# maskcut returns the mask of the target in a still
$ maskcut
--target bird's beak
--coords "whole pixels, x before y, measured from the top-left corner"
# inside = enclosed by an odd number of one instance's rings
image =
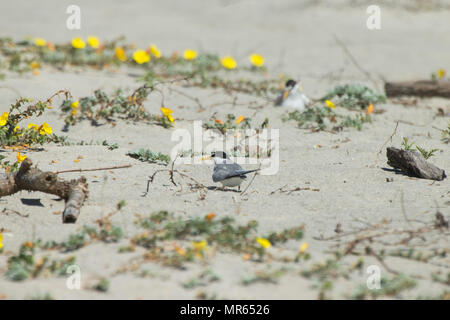
[[[283,101],[286,99],[289,94],[289,90],[285,90],[283,94]]]
[[[202,161],[207,160],[211,160],[212,159],[210,155],[205,155],[207,156],[203,156],[201,159]]]

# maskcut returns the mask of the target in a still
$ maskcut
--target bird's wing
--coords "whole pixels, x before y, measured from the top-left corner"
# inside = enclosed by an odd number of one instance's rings
[[[234,163],[232,164],[219,164],[215,165],[213,175],[212,177],[214,182],[218,182],[228,178],[239,176],[243,178],[246,178],[245,174],[256,171],[259,169],[251,170],[243,170],[241,166],[238,164]]]
[[[281,106],[282,104],[289,94],[289,90],[283,90],[277,97],[275,100],[275,105],[277,106]]]

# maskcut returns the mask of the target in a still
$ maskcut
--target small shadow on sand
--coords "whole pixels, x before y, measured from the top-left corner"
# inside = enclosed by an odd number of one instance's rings
[[[44,207],[44,205],[42,204],[40,199],[34,199],[22,198],[20,199],[22,203],[22,204],[30,206],[35,206]]]
[[[209,190],[221,191],[230,192],[240,193],[241,191],[236,190],[238,189],[230,189],[228,188],[222,189],[216,186],[210,186],[206,188]]]
[[[388,168],[381,168],[383,171],[392,172],[398,175],[408,176],[409,177],[413,178],[417,178],[416,176],[412,175],[398,169]]]

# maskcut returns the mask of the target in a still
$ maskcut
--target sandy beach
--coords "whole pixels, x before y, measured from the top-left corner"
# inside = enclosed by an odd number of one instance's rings
[[[391,299],[449,298],[449,229],[428,231],[425,244],[414,248],[429,259],[363,254],[369,243],[357,247],[363,255],[349,254],[340,257],[336,267],[319,274],[316,267],[335,257],[336,244],[344,252],[349,238],[326,240],[341,234],[378,225],[387,230],[417,229],[424,225],[433,225],[437,211],[448,221],[450,214],[450,180],[436,181],[416,178],[394,172],[387,164],[386,146],[400,147],[404,136],[424,149],[438,149],[429,161],[448,173],[450,169],[450,144],[444,142],[441,134],[450,122],[450,100],[443,98],[420,98],[412,104],[390,100],[376,105],[371,123],[364,123],[362,130],[347,127],[338,132],[314,131],[298,128],[296,121],[282,121],[288,111],[261,97],[245,93],[227,93],[219,88],[184,87],[176,82],[171,87],[199,100],[204,110],[193,100],[163,85],[164,104],[173,110],[175,125],[169,128],[138,121],[118,119],[95,126],[83,120],[64,132],[64,120],[59,107],[63,98],[54,98],[53,105],[38,121],[50,123],[54,134],[68,137],[69,145],[45,144],[39,149],[21,150],[40,170],[47,171],[109,167],[131,164],[127,169],[61,173],[60,177],[68,180],[86,176],[89,195],[75,224],[61,223],[65,202],[50,194],[24,191],[0,199],[0,231],[3,236],[3,250],[0,254],[0,299],[24,299],[50,297],[54,299],[333,299],[363,298],[356,294],[367,281],[367,268],[372,265],[380,267],[383,286],[389,286],[389,280],[403,276],[415,282],[410,287],[378,296]],[[368,30],[365,1],[167,1],[77,1],[81,11],[81,30],[68,30],[66,9],[73,1],[18,1],[0,3],[0,38],[9,37],[17,41],[30,37],[41,37],[55,43],[66,43],[75,37],[97,36],[101,41],[112,40],[122,35],[139,49],[155,43],[165,56],[190,47],[204,53],[234,56],[239,66],[249,65],[248,56],[256,51],[265,57],[266,73],[251,74],[256,80],[277,79],[284,74],[300,80],[305,93],[316,100],[338,84],[358,83],[383,92],[383,82],[427,79],[440,68],[450,72],[450,1],[433,1],[428,6],[414,5],[419,1],[406,1],[393,5],[381,0],[381,30]],[[245,193],[215,190],[211,177],[213,164],[177,164],[176,168],[209,188],[205,190],[191,190],[186,179],[176,176],[177,187],[171,183],[167,172],[158,174],[145,195],[149,176],[157,170],[171,167],[132,159],[126,154],[141,147],[169,155],[176,144],[171,138],[175,130],[184,129],[193,134],[194,120],[225,119],[229,113],[243,116],[258,125],[269,118],[269,129],[279,129],[279,171],[271,175],[257,175]],[[219,244],[210,244],[203,257],[184,264],[184,268],[175,268],[148,257],[151,250],[135,244],[132,250],[122,250],[143,230],[135,220],[164,209],[185,221],[214,213],[216,220],[230,215],[239,226],[255,219],[258,223],[257,235],[262,238],[269,233],[304,225],[303,238],[272,244],[262,261],[225,249]],[[142,69],[125,66],[96,70],[90,67],[68,66],[63,70],[43,64],[38,75],[0,69],[6,78],[0,82],[0,115],[21,96],[43,101],[60,89],[68,90],[75,99],[92,95],[98,88],[110,93],[120,88],[130,92],[141,85]],[[66,259],[73,256],[81,271],[81,289],[71,290],[67,286],[68,275],[45,274],[14,282],[7,278],[8,261],[27,242],[63,242],[86,226],[98,226],[98,220],[114,212],[122,199],[127,204],[111,216],[111,222],[124,233],[116,243],[93,239],[77,250],[36,249],[35,258]],[[185,249],[202,237],[184,240],[171,239],[161,245],[165,252],[172,252],[178,244]],[[150,113],[160,113],[161,96],[153,92],[143,104]],[[375,84],[351,60],[336,38],[342,41],[362,68],[375,80]],[[0,147],[0,155],[14,163],[17,151]],[[394,250],[401,235],[385,238],[387,250]],[[311,257],[297,261],[282,258],[296,256],[304,243],[303,251]],[[92,289],[103,278],[109,282],[107,291]],[[118,145],[112,151],[102,144],[103,140]],[[256,164],[243,164],[246,169],[258,168]],[[381,250],[382,244],[373,243],[373,247]],[[37,121],[30,117],[23,125]]]

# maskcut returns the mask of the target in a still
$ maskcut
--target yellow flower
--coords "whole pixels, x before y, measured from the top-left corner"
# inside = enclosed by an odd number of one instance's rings
[[[119,60],[123,62],[125,62],[127,60],[125,51],[122,47],[118,47],[116,48],[115,49],[115,57]]]
[[[303,242],[299,248],[299,253],[301,254],[305,253],[308,248],[309,244],[308,246],[308,243],[304,242],[304,244]]]
[[[5,126],[7,122],[9,115],[9,113],[8,112],[4,112],[0,117],[0,127]]]
[[[35,38],[34,40],[34,44],[37,46],[41,47],[45,46],[47,42],[46,41],[45,39],[41,38]]]
[[[73,102],[72,101],[71,108],[73,109],[77,109],[79,104],[79,101],[77,100]]]
[[[35,61],[33,61],[30,63],[30,67],[32,70],[37,69],[40,67],[40,63]]]
[[[438,72],[438,79],[442,79],[446,74],[446,71],[442,69],[439,69]]]
[[[20,152],[17,152],[16,156],[18,164],[19,163],[20,163],[26,159],[28,157],[25,155],[21,155]]]
[[[194,250],[198,251],[202,251],[202,250],[207,248],[207,241],[205,240],[198,242],[192,242],[192,244],[194,248]]]
[[[210,213],[205,216],[205,220],[209,221],[210,222],[213,220],[216,215],[216,214],[212,212]]]
[[[241,117],[240,115],[236,121],[236,124],[239,124],[240,123],[245,119],[244,116],[241,115]]]
[[[184,58],[184,59],[189,60],[194,60],[197,56],[197,52],[194,50],[190,49],[186,49],[183,54]]]
[[[335,109],[336,107],[332,101],[328,100],[325,101],[325,102],[327,106],[331,109]]]
[[[142,50],[138,50],[133,53],[133,58],[136,63],[141,64],[145,63],[150,61],[150,56],[146,51]]]
[[[97,37],[93,36],[89,36],[87,40],[88,44],[93,48],[95,48],[95,49],[99,47],[100,43],[99,39]]]
[[[227,56],[220,59],[220,63],[223,64],[221,65],[227,69],[235,69],[237,66],[237,64],[235,60],[230,56]]]
[[[48,134],[48,135],[52,134],[52,128],[47,124],[49,123],[44,122],[40,127],[40,129],[39,127],[40,133],[41,135],[45,135]]]
[[[0,249],[3,248],[3,236],[1,232],[0,235]]]
[[[250,58],[250,61],[254,66],[259,67],[263,66],[265,61],[264,57],[260,55],[255,53],[255,54],[250,55],[249,60]]]
[[[178,254],[182,256],[185,256],[186,255],[186,251],[183,249],[177,246],[176,245],[175,249]]]
[[[73,47],[77,49],[81,49],[85,48],[86,44],[85,43],[81,37],[75,37],[77,38],[73,38],[71,43]]]
[[[169,109],[170,108],[161,107],[161,113],[162,111],[163,115],[168,116],[173,113],[173,110]]]
[[[16,125],[13,131],[15,133],[20,129],[19,125]]]
[[[259,237],[255,240],[262,246],[260,247],[266,248],[270,248],[271,246],[271,245],[270,241],[264,238],[259,238]]]
[[[373,104],[369,104],[369,106],[367,108],[366,113],[367,115],[371,114],[374,110],[374,108]]]
[[[38,126],[35,124],[31,123],[27,125],[28,129],[32,128],[36,131],[39,131],[39,126]]]
[[[73,109],[71,113],[74,117],[77,113],[79,111],[77,110],[79,109]]]
[[[153,45],[150,45],[149,49],[151,54],[153,54],[156,58],[160,58],[162,55],[161,51],[158,49],[156,45],[152,44]]]
[[[173,112],[174,111],[168,108],[162,107],[160,109],[164,116],[167,117],[168,120],[172,123],[174,123],[174,119],[172,115],[171,115]]]

